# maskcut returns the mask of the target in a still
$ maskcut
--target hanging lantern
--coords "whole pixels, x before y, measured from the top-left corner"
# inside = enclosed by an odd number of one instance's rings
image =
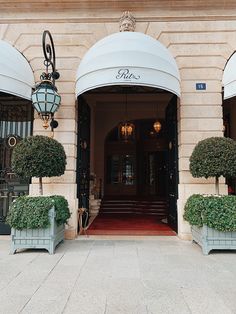
[[[160,122],[161,121],[156,120],[153,125],[153,127],[156,133],[159,133],[161,130],[162,126]]]
[[[130,140],[134,139],[134,133],[135,127],[133,123],[127,121],[127,91],[125,94],[125,117],[124,121],[120,124],[118,129],[119,133],[119,138],[121,138],[123,140]]]
[[[61,100],[61,96],[57,93],[57,89],[55,85],[55,81],[61,76],[56,70],[56,65],[55,50],[53,40],[51,35],[49,31],[45,30],[43,33],[42,45],[45,59],[44,64],[46,67],[46,71],[41,74],[40,79],[40,83],[36,86],[35,90],[32,94],[32,103],[35,109],[38,113],[40,117],[43,121],[43,126],[46,130],[49,125],[49,121],[52,120],[50,124],[52,128],[52,130],[57,127],[58,123],[54,119],[54,113],[56,112],[60,105]],[[49,72],[49,68],[50,66],[53,72]],[[49,40],[49,43],[47,43],[47,36]]]
[[[40,117],[43,121],[43,126],[46,130],[47,129],[49,125],[49,121],[54,114],[56,112],[60,105],[61,100],[61,96],[57,93],[57,89],[50,80],[43,80],[37,87],[35,91],[32,95],[32,103],[37,112],[39,113]]]

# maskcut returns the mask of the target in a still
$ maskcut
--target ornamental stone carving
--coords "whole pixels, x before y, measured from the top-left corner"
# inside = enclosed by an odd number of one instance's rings
[[[121,17],[119,23],[120,32],[128,31],[132,31],[132,33],[135,29],[136,22],[134,17],[133,16],[129,11],[125,11]]]

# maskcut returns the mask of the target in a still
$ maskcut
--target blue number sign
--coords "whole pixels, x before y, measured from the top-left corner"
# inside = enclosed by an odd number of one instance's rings
[[[206,90],[206,83],[196,83],[196,90]]]

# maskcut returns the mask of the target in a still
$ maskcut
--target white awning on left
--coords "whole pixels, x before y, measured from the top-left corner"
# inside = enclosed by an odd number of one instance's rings
[[[236,96],[236,53],[234,53],[229,60],[224,70],[222,84],[223,82],[224,92],[224,99],[228,99],[233,97]]]
[[[33,72],[28,62],[25,58],[20,52],[5,41],[0,40],[0,92],[4,92],[10,94],[21,97],[25,99],[31,99],[32,89],[34,86],[34,77]]]

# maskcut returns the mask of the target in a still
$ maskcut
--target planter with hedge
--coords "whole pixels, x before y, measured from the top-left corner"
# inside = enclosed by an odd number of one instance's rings
[[[11,253],[14,254],[17,249],[36,248],[44,249],[48,250],[50,254],[53,254],[56,246],[64,240],[64,225],[70,216],[67,200],[62,196],[53,196],[45,197],[41,196],[37,197],[21,196],[14,201],[11,205],[7,220],[12,229],[11,235],[12,239],[11,244]]]
[[[190,158],[190,171],[193,177],[215,177],[215,195],[193,195],[188,198],[185,207],[184,219],[190,223],[192,232],[193,240],[201,246],[204,254],[208,254],[212,249],[236,249],[236,196],[232,195],[219,195],[219,177],[232,178],[236,177],[236,142],[230,138],[216,137],[212,137],[201,141],[196,145]]]
[[[50,254],[53,254],[56,246],[64,240],[64,226],[70,216],[67,200],[62,196],[43,196],[42,177],[60,176],[64,173],[66,164],[66,157],[64,149],[62,145],[54,139],[44,136],[37,135],[26,138],[16,145],[13,151],[12,160],[12,166],[16,174],[23,178],[39,177],[39,192],[40,196],[31,197],[25,196],[17,198],[12,204],[9,210],[7,221],[12,228],[11,237],[12,244],[11,253],[15,253],[18,248],[44,248],[48,250]]]
[[[201,246],[204,254],[208,254],[212,249],[236,249],[236,195],[197,195],[195,194],[188,198],[185,208],[184,218],[190,223],[192,232],[193,240]]]

